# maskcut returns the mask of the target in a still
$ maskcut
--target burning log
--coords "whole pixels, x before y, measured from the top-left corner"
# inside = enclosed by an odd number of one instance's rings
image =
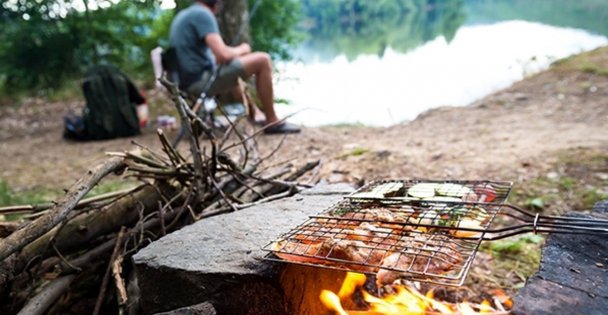
[[[163,132],[159,130],[158,134],[163,153],[135,143],[140,148],[134,151],[115,153],[106,161],[90,170],[66,192],[65,197],[58,202],[34,206],[16,206],[0,209],[0,213],[24,213],[21,223],[3,224],[0,230],[0,264],[0,314],[56,314],[65,313],[83,303],[88,303],[85,313],[136,312],[138,296],[133,295],[135,285],[128,280],[133,271],[130,258],[153,240],[201,219],[227,212],[236,211],[270,200],[291,195],[302,187],[297,181],[299,177],[318,165],[318,161],[308,163],[300,168],[284,168],[280,165],[271,169],[257,171],[266,158],[260,158],[248,126],[241,132],[237,120],[221,139],[215,139],[209,128],[188,107],[175,88],[167,84],[172,93],[190,142],[190,158],[186,159],[181,153],[172,147]],[[108,175],[117,172],[141,180],[143,184],[130,190],[83,199],[90,190]],[[198,133],[205,133],[210,140],[205,144],[199,142]]]

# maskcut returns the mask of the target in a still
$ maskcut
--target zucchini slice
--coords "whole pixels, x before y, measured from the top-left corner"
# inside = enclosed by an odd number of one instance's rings
[[[443,183],[445,184],[440,184],[436,189],[438,195],[461,198],[474,192],[471,189],[465,186],[457,184],[449,183]]]
[[[413,197],[420,198],[429,198],[435,196],[435,191],[438,186],[438,184],[434,183],[419,183],[414,185],[408,189],[407,194]]]

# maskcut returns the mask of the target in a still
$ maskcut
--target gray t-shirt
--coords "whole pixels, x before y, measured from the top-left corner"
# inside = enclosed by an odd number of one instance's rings
[[[175,48],[177,57],[179,64],[179,78],[181,87],[187,87],[193,83],[201,79],[201,76],[204,71],[211,70],[215,67],[215,59],[211,51],[204,41],[206,35],[212,33],[219,33],[219,29],[216,18],[211,11],[199,4],[194,4],[189,7],[179,12],[172,22],[170,30],[169,41],[170,46]]]

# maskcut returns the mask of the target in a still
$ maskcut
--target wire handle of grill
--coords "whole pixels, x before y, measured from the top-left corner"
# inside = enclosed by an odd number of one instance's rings
[[[536,233],[558,233],[600,235],[608,235],[608,220],[576,217],[550,216],[530,212],[510,204],[505,204],[470,202],[398,201],[391,200],[367,202],[353,202],[352,200],[338,203],[326,211],[311,218],[324,219],[342,217],[347,213],[348,220],[362,222],[376,222],[386,224],[396,224],[413,229],[424,230],[430,233],[434,231],[449,233],[456,238],[475,240],[479,239],[491,241],[529,232]],[[380,217],[370,217],[365,214],[374,209],[383,209],[387,211]],[[501,222],[501,228],[495,227],[497,220],[511,220],[511,222]]]
[[[602,219],[592,219],[580,217],[568,216],[554,216],[542,215],[538,213],[532,213],[513,205],[507,204],[502,204],[502,214],[524,223],[497,229],[489,229],[485,230],[484,240],[495,240],[530,232],[537,234],[542,233],[578,234],[597,235],[603,235],[608,236],[608,220]]]
[[[600,235],[608,235],[608,220],[579,217],[552,216],[529,212],[519,207],[509,204],[480,203],[476,202],[447,202],[421,201],[405,201],[398,203],[390,201],[386,203],[362,203],[356,204],[345,211],[354,210],[353,213],[360,211],[364,212],[366,208],[387,208],[393,212],[400,222],[396,222],[392,219],[378,218],[374,221],[389,224],[399,224],[417,229],[426,229],[430,231],[442,231],[449,232],[453,237],[474,240],[479,239],[491,241],[531,232],[536,234],[541,233],[554,233]],[[500,228],[493,228],[497,219],[511,219],[517,221]],[[370,221],[361,216],[360,220],[355,213],[349,220]],[[326,218],[333,217],[333,213],[329,212],[315,218]]]

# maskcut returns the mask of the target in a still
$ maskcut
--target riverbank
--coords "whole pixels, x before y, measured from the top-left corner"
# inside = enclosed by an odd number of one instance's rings
[[[608,144],[608,48],[602,48],[559,62],[546,71],[528,78],[465,107],[442,107],[424,113],[413,121],[384,128],[352,126],[304,128],[302,134],[289,136],[274,158],[300,160],[321,159],[323,163],[313,181],[323,180],[331,182],[345,181],[356,184],[379,178],[483,178],[511,180],[517,183],[536,177],[550,170],[563,154],[568,155],[574,150],[603,152]],[[87,143],[67,142],[61,139],[63,115],[69,110],[79,111],[83,101],[47,103],[39,99],[29,99],[19,107],[0,107],[0,163],[3,167],[0,178],[16,191],[47,190],[60,190],[70,184],[94,161],[104,158],[104,152],[126,150],[132,147],[131,141],[154,147],[157,141],[154,128],[149,128],[139,137]],[[160,92],[152,91],[149,96],[153,114],[175,114],[171,104]],[[262,152],[272,149],[282,137],[261,136],[259,142]]]
[[[352,126],[304,128],[301,134],[288,136],[273,156],[265,162],[271,164],[278,160],[289,160],[296,166],[311,160],[320,159],[321,165],[306,182],[347,182],[356,186],[375,179],[389,178],[480,179],[514,181],[514,189],[509,202],[547,213],[559,213],[590,208],[597,200],[608,197],[608,46],[557,63],[548,70],[528,78],[465,107],[442,107],[426,112],[413,121],[384,128]],[[66,142],[61,138],[63,118],[68,109],[77,110],[83,105],[81,101],[49,103],[35,99],[24,102],[20,107],[0,107],[0,178],[5,184],[4,195],[55,198],[65,188],[79,178],[90,165],[105,158],[104,152],[133,149],[132,141],[154,148],[160,147],[153,127],[144,131],[143,135],[134,138],[85,143]],[[537,266],[542,238],[527,237],[484,245],[477,258],[468,283],[469,289],[478,285],[484,288],[501,287],[510,292],[518,289]],[[149,92],[152,114],[174,114],[170,102],[158,92]],[[260,152],[270,152],[282,142],[282,136],[261,136],[258,140]],[[101,188],[109,191],[125,184],[124,179],[116,177]],[[183,142],[181,149],[188,150]],[[11,200],[33,200],[15,198]]]

